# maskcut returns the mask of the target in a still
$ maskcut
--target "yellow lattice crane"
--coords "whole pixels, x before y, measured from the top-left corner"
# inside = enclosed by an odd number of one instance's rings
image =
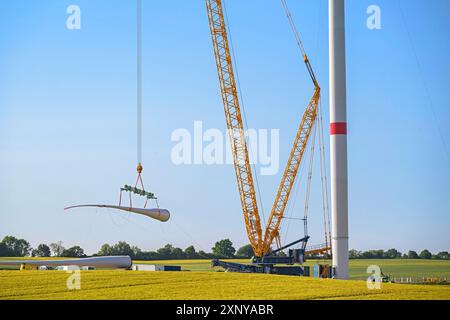
[[[206,0],[207,9],[215,57],[228,131],[230,138],[235,170],[248,238],[254,252],[257,263],[271,265],[272,272],[274,264],[286,262],[286,263],[295,262],[290,258],[282,261],[278,259],[264,260],[270,252],[273,241],[278,239],[279,248],[271,253],[275,253],[292,245],[303,241],[305,245],[309,237],[302,239],[282,248],[279,241],[280,226],[294,183],[314,125],[317,118],[320,95],[320,88],[300,38],[286,4],[284,0],[282,2],[288,16],[289,20],[315,88],[313,96],[310,101],[303,116],[279,187],[263,237],[254,184],[248,153],[248,149],[244,133],[243,119],[240,107],[237,89],[223,9],[222,0]],[[267,272],[264,266],[251,266],[213,261],[213,265],[221,265],[231,270],[240,271]]]
[[[207,8],[217,67],[228,131],[230,139],[236,175],[245,222],[249,240],[253,248],[255,253],[261,253],[260,249],[262,240],[262,235],[260,218],[257,203],[253,179],[244,130],[242,115],[240,108],[237,90],[236,81],[234,74],[222,4],[220,0],[206,0]]]

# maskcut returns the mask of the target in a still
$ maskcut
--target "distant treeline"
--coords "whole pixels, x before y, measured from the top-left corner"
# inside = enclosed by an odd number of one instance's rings
[[[364,251],[350,250],[349,255],[350,259],[412,259],[425,259],[446,260],[450,260],[450,256],[449,252],[444,251],[436,254],[432,254],[429,250],[426,249],[421,251],[419,254],[415,251],[410,250],[406,253],[403,253],[395,249],[390,249],[386,251],[382,250],[374,250]]]
[[[253,251],[250,245],[244,246],[237,250],[233,247],[233,243],[228,239],[217,241],[210,254],[202,250],[198,251],[192,245],[184,249],[178,248],[168,244],[161,248],[155,251],[144,251],[136,246],[132,246],[123,240],[113,245],[106,244],[102,245],[99,251],[91,256],[107,256],[126,255],[136,260],[158,260],[181,259],[193,259],[238,258],[249,258],[253,256]],[[33,249],[28,241],[11,236],[6,236],[0,243],[0,257],[67,257],[82,258],[87,256],[84,251],[80,246],[74,246],[66,249],[61,241],[49,244],[41,244]]]
[[[144,251],[123,241],[121,241],[113,245],[106,244],[102,245],[99,251],[92,256],[105,256],[126,255],[136,260],[162,260],[185,259],[246,258],[251,258],[253,255],[253,251],[250,245],[246,245],[236,250],[229,238],[216,242],[210,253],[201,250],[197,251],[194,246],[190,246],[184,249],[178,248],[168,244],[161,248],[155,251]],[[48,245],[42,243],[33,249],[27,240],[22,239],[18,239],[12,236],[6,236],[0,243],[0,257],[65,257],[82,258],[87,256],[84,251],[80,246],[74,246],[66,249],[61,242],[52,243]],[[350,259],[423,259],[450,260],[450,254],[446,251],[433,254],[428,250],[423,250],[419,254],[415,251],[410,251],[403,253],[395,249],[390,249],[386,251],[382,250],[374,250],[364,251],[350,250],[349,255]],[[326,257],[311,256],[308,258],[328,258]]]

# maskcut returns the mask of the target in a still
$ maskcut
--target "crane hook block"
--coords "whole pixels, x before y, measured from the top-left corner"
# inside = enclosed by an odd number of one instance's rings
[[[123,191],[133,193],[140,196],[144,196],[148,198],[146,199],[157,199],[154,194],[154,193],[144,191],[146,190],[138,189],[138,188],[127,185],[126,185],[120,190]]]
[[[141,163],[139,163],[137,167],[137,171],[140,175],[142,173],[143,169],[143,167]]]

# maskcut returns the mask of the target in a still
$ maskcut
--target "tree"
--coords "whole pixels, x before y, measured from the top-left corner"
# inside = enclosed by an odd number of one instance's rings
[[[432,256],[431,252],[425,249],[425,250],[422,251],[419,256],[422,259],[431,259],[432,257]]]
[[[322,256],[322,259],[327,260],[331,260],[332,258],[331,254],[327,252],[328,253],[324,253]]]
[[[378,259],[382,259],[385,255],[385,254],[384,250],[380,250],[382,249],[378,250],[371,250],[371,251],[373,254],[373,258]]]
[[[23,239],[18,239],[12,236],[6,236],[2,241],[3,244],[6,252],[8,256],[17,257],[24,257],[30,255],[31,249],[29,242]]]
[[[394,259],[401,258],[401,253],[397,250],[393,248],[394,249],[389,249],[389,250],[385,252],[385,257],[389,259]]]
[[[62,244],[63,244],[62,241],[58,241],[58,242],[50,244],[51,252],[52,250],[54,256],[59,257],[61,257],[65,249]]]
[[[63,251],[64,252],[60,255],[63,257],[82,258],[87,256],[84,254],[84,250],[79,246],[74,246],[70,248]]]
[[[157,252],[151,251],[147,252],[143,252],[143,260],[161,260],[161,258],[160,256]]]
[[[349,259],[356,259],[360,258],[362,253],[359,251],[353,249],[349,251]]]
[[[202,250],[201,249],[198,253],[198,256],[201,258],[208,258],[208,259],[210,258],[210,254],[209,254]]]
[[[171,253],[171,259],[181,259],[185,258],[185,256],[183,250],[179,248],[174,248]]]
[[[361,258],[366,259],[381,259],[385,257],[385,253],[384,250],[370,250],[361,253]]]
[[[215,243],[215,245],[212,249],[214,255],[221,257],[231,258],[235,256],[234,255],[236,251],[231,240],[227,239],[225,239],[219,241]]]
[[[184,251],[184,253],[187,259],[196,259],[198,256],[194,246],[188,246]]]
[[[162,248],[158,249],[157,252],[161,257],[163,259],[170,259],[172,254],[172,252],[174,248],[171,244],[167,244]]]
[[[2,242],[0,242],[0,257],[6,257],[10,256],[10,253],[6,245]]]
[[[50,247],[45,244],[40,244],[36,249],[32,251],[32,256],[37,257],[49,257],[51,256],[51,252]]]
[[[238,257],[247,258],[251,258],[254,256],[254,252],[252,246],[250,244],[240,247],[236,253],[237,258]]]
[[[131,256],[132,259],[143,259],[143,255],[144,256],[142,251],[139,247],[135,246],[132,246],[131,249],[133,253]]]
[[[450,256],[449,252],[443,251],[445,252],[440,252],[436,255],[437,257],[437,259],[444,260],[450,260]]]
[[[133,257],[134,252],[129,244],[123,241],[120,241],[112,247],[112,251],[114,255],[121,255]]]
[[[408,259],[418,259],[419,257],[417,253],[418,252],[413,251],[409,250],[411,251],[408,251]]]
[[[112,256],[113,254],[113,248],[108,244],[103,244],[97,254],[99,256]]]

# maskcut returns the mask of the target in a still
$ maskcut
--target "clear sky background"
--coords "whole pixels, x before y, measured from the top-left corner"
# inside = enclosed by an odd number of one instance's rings
[[[124,240],[145,250],[156,249],[168,243],[184,248],[192,244],[198,249],[209,251],[217,239],[230,238],[237,248],[247,242],[233,166],[175,166],[169,155],[175,143],[170,140],[172,131],[182,127],[192,131],[194,121],[202,120],[205,128],[226,129],[204,1],[185,0],[167,1],[143,0],[144,182],[159,197],[161,206],[172,211],[172,220],[164,224],[142,217],[106,210],[89,209],[64,212],[64,206],[83,203],[117,203],[119,187],[135,181],[136,151],[136,78],[135,1],[115,0],[35,0],[0,1],[0,237],[11,235],[28,239],[34,245],[62,240],[65,246],[80,245],[89,253],[95,253],[102,244]],[[450,250],[450,96],[449,92],[450,76],[450,2],[446,0],[347,0],[347,28],[349,148],[350,247],[362,250],[380,248]],[[313,91],[279,0],[226,0],[249,128],[280,129],[281,147],[280,162],[284,166],[302,113]],[[290,6],[323,90],[324,123],[328,123],[328,47],[327,0],[289,0]],[[312,244],[323,243],[319,176],[316,169],[311,202],[310,229]],[[281,169],[278,175],[259,177],[263,205],[267,218],[281,175]],[[71,4],[78,4],[82,11],[82,29],[73,31],[66,29],[66,7]],[[366,9],[373,3],[382,8],[382,29],[373,31],[366,28]],[[302,224],[293,220],[289,227],[285,240],[295,240],[303,236]],[[304,191],[300,186],[300,193],[287,214],[300,217],[303,211]]]

